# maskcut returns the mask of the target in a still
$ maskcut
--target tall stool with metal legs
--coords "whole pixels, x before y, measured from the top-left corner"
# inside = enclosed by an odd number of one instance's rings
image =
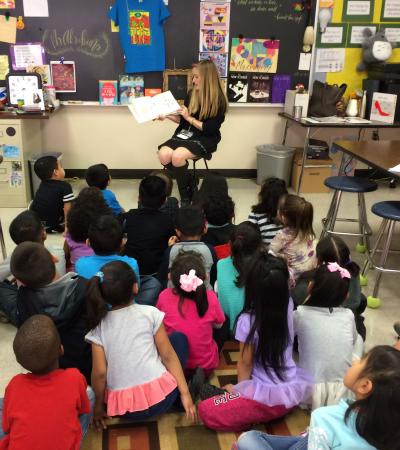
[[[367,258],[361,276],[362,285],[367,285],[367,279],[366,275],[369,269],[372,268],[376,269],[377,273],[374,287],[372,295],[367,297],[367,303],[370,308],[378,308],[381,302],[378,296],[379,288],[382,275],[384,272],[391,273],[400,273],[400,269],[386,268],[386,261],[389,253],[391,252],[390,247],[396,223],[400,221],[400,201],[385,201],[374,204],[370,210],[376,215],[383,218],[378,234],[376,242],[371,252],[372,253],[367,252]],[[381,252],[379,263],[375,262],[375,256],[377,252]],[[382,248],[380,251],[379,247],[382,240]],[[385,239],[382,238],[386,235]]]
[[[320,240],[328,234],[336,235],[359,236],[360,240],[356,248],[357,251],[363,253],[369,249],[369,237],[372,233],[367,218],[364,193],[376,191],[378,186],[375,182],[364,178],[357,177],[337,176],[326,178],[324,184],[335,191],[326,217],[322,221],[322,231]],[[356,193],[358,198],[358,218],[337,218],[343,192]],[[335,231],[336,221],[355,222],[359,224],[359,233],[344,232]]]

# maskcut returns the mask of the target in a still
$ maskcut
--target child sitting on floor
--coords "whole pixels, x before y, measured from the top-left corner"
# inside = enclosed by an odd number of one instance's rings
[[[192,251],[186,251],[179,254],[172,264],[169,276],[174,287],[165,289],[160,295],[156,307],[165,314],[164,323],[167,333],[177,331],[187,335],[189,346],[189,355],[186,365],[186,369],[202,368],[209,373],[219,365],[219,353],[217,345],[213,338],[213,329],[222,327],[225,317],[218,300],[214,292],[206,289],[204,282],[206,274],[201,255]]]
[[[89,167],[86,172],[85,177],[88,186],[92,186],[100,189],[105,201],[115,216],[119,216],[125,212],[119,203],[115,195],[108,187],[111,182],[111,177],[108,169],[105,164],[97,164]]]
[[[165,189],[166,200],[163,205],[159,209],[160,211],[165,213],[169,216],[173,223],[175,222],[176,216],[179,209],[179,203],[176,197],[172,197],[173,181],[167,170],[155,170],[150,173],[151,176],[157,176],[161,178],[166,184],[166,191]],[[140,201],[139,206],[140,208]]]
[[[258,197],[258,203],[252,206],[252,211],[249,215],[248,220],[256,224],[261,232],[263,242],[268,245],[283,226],[277,218],[277,210],[279,201],[282,196],[287,194],[286,184],[284,180],[272,177],[265,180],[262,185]]]
[[[67,217],[67,232],[65,236],[64,248],[67,264],[67,268],[71,271],[75,271],[75,263],[83,256],[89,256],[94,254],[93,250],[87,243],[89,226],[96,221],[99,217],[113,214],[107,205],[100,191],[95,187],[88,187],[82,189],[72,206]]]
[[[17,332],[13,342],[14,353],[19,364],[30,373],[15,375],[6,388],[4,400],[0,399],[0,430],[0,448],[53,450],[79,450],[82,440],[88,429],[92,415],[91,411],[94,400],[94,395],[91,389],[86,390],[86,382],[83,376],[75,369],[59,369],[59,357],[63,352],[59,334],[53,322],[47,315],[34,315],[27,320]]]
[[[366,336],[366,329],[364,323],[364,318],[362,315],[366,307],[367,301],[361,290],[359,274],[360,270],[359,266],[351,258],[350,251],[344,240],[337,236],[326,236],[317,243],[316,250],[316,255],[319,266],[332,262],[336,262],[342,267],[348,270],[351,276],[349,286],[349,292],[347,298],[342,306],[351,309],[355,317],[356,326],[358,332],[365,342]],[[295,304],[299,305],[303,304],[309,295],[308,286],[315,274],[315,269],[304,273],[296,280],[296,285],[291,291],[292,298]]]
[[[299,361],[299,366],[311,373],[315,381],[315,385],[312,400],[312,408],[339,403],[340,398],[349,395],[342,382],[344,375],[354,359],[360,359],[363,351],[363,341],[357,332],[353,313],[350,309],[342,307],[346,300],[348,293],[351,276],[347,269],[341,267],[336,263],[328,263],[317,268],[314,277],[309,286],[309,295],[303,305],[299,306],[294,313],[294,329],[298,339]]]
[[[160,211],[160,207],[165,203],[166,195],[166,188],[164,180],[160,177],[156,176],[149,176],[141,180],[139,187],[139,201],[141,208],[131,210],[124,215],[124,227],[127,234],[127,241],[125,245],[125,254],[136,259],[139,265],[141,273],[147,275],[155,274],[158,270],[164,253],[168,246],[168,242],[170,238],[174,233],[174,224],[168,215]]]
[[[78,274],[87,279],[93,277],[101,268],[105,264],[112,261],[122,261],[127,263],[135,273],[136,278],[140,281],[140,286],[139,293],[136,298],[136,303],[155,305],[160,291],[160,284],[154,277],[148,276],[143,276],[139,278],[139,268],[136,260],[131,257],[118,255],[123,247],[123,234],[122,227],[119,222],[114,216],[109,215],[98,218],[94,223],[90,225],[88,233],[88,242],[95,254],[91,256],[84,256],[79,259],[76,264],[76,270]]]
[[[400,436],[399,424],[400,420],[400,391],[398,387],[400,383],[400,352],[389,346],[376,346],[361,360],[357,361],[348,369],[344,379],[345,386],[352,391],[356,400],[341,400],[338,405],[318,408],[311,415],[311,420],[307,436],[274,436],[258,431],[250,431],[241,435],[236,445],[231,449],[242,450],[304,450],[308,449],[363,450],[395,450],[399,448]]]
[[[70,272],[61,277],[57,274],[52,255],[41,243],[25,242],[18,245],[11,256],[11,271],[18,283],[19,287],[4,282],[0,283],[0,307],[12,324],[19,327],[31,316],[37,314],[44,314],[52,318],[60,334],[64,352],[60,357],[60,368],[78,368],[89,382],[90,378],[91,360],[90,346],[85,343],[84,338],[86,331],[86,316],[85,299],[86,281],[75,273]]]
[[[316,253],[316,240],[313,228],[313,205],[303,198],[296,195],[288,194],[280,198],[278,205],[278,220],[283,223],[284,228],[278,232],[271,242],[269,248],[274,255],[283,257],[287,263],[289,269],[291,285],[294,285],[298,277],[304,272],[315,268],[317,264]]]
[[[18,245],[23,242],[36,242],[44,245],[47,235],[42,223],[37,213],[30,210],[26,210],[17,215],[12,221],[9,228],[9,233],[11,238],[16,245]],[[54,245],[49,245],[48,248],[51,253],[54,257],[57,273],[60,275],[64,275],[66,271],[65,259],[65,255],[62,248]],[[0,281],[3,281],[11,276],[10,261],[12,256],[10,256],[0,263]]]
[[[40,220],[44,222],[46,231],[51,232],[64,232],[64,223],[74,197],[71,185],[64,180],[65,176],[65,172],[57,158],[53,156],[45,156],[38,159],[34,165],[34,172],[40,178],[41,182],[39,187],[29,208],[38,213]]]
[[[217,275],[218,297],[223,310],[229,320],[229,327],[233,337],[237,318],[243,309],[245,294],[245,283],[247,270],[251,265],[252,260],[258,257],[263,247],[263,244],[260,232],[256,225],[248,221],[245,221],[238,225],[231,235],[230,244],[232,256],[218,261],[217,266]]]
[[[303,369],[297,368],[292,356],[293,346],[293,303],[289,296],[288,283],[289,276],[287,267],[284,261],[271,255],[262,253],[253,263],[246,279],[246,294],[243,312],[238,318],[235,337],[240,343],[239,359],[237,364],[238,380],[237,385],[227,385],[224,392],[209,385],[204,385],[200,390],[200,398],[205,399],[198,405],[199,417],[208,428],[223,431],[244,431],[254,424],[273,420],[281,417],[308,398],[312,391],[312,379]],[[215,395],[218,391],[221,395]]]
[[[188,351],[186,337],[180,333],[173,333],[169,338],[162,323],[164,314],[152,306],[136,304],[133,300],[138,288],[135,274],[129,265],[121,261],[115,261],[105,265],[90,281],[87,296],[89,324],[92,329],[85,338],[92,344],[93,360],[92,385],[96,395],[96,401],[94,409],[94,422],[98,428],[105,428],[104,416],[123,416],[132,420],[140,421],[165,412],[172,408],[179,396],[188,417],[194,420],[196,413],[185,379],[182,368],[186,362]]]
[[[207,276],[205,283],[207,289],[211,289],[216,280],[216,266],[217,258],[214,250],[212,246],[205,243],[201,242],[202,235],[207,231],[207,227],[202,210],[195,206],[187,206],[180,209],[177,216],[175,231],[177,234],[170,239],[169,246],[165,252],[161,263],[157,277],[164,286],[167,284],[168,272],[174,260],[180,251],[185,251],[190,250],[198,252],[203,258]],[[172,287],[172,282],[168,280],[168,287]]]

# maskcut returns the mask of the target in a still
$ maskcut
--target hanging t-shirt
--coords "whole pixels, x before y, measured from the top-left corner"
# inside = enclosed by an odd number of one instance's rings
[[[170,14],[168,9],[162,0],[117,0],[109,13],[110,18],[114,21],[116,26],[119,26],[119,31],[121,44],[126,60],[125,69],[126,73],[161,71],[165,70],[165,50],[163,24]]]

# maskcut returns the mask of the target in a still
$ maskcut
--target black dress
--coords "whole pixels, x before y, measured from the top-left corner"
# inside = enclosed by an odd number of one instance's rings
[[[158,146],[159,149],[164,146],[171,148],[174,150],[179,147],[183,147],[189,150],[193,154],[198,157],[204,157],[216,151],[218,143],[220,142],[221,138],[220,128],[225,118],[225,108],[221,106],[216,116],[212,118],[202,120],[203,124],[203,130],[199,130],[193,126],[181,116],[179,125],[170,139]],[[194,133],[189,139],[183,139],[176,136],[183,130],[187,130]],[[190,102],[191,90],[185,99],[184,104],[187,108]],[[199,112],[197,112],[191,116],[198,120],[199,120]]]

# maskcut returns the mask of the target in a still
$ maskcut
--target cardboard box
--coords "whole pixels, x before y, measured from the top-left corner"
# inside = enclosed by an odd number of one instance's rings
[[[305,159],[305,166],[313,166],[311,167],[305,167],[304,169],[300,193],[327,193],[331,190],[324,185],[324,180],[331,176],[332,166],[332,159],[324,160],[315,160]],[[302,159],[302,149],[297,151],[293,160],[291,183],[292,188],[296,191],[299,179]]]
[[[285,99],[284,112],[292,116],[293,114],[293,106],[302,106],[302,117],[307,117],[308,109],[309,97],[309,93],[298,93],[294,90],[287,90],[286,92]]]

